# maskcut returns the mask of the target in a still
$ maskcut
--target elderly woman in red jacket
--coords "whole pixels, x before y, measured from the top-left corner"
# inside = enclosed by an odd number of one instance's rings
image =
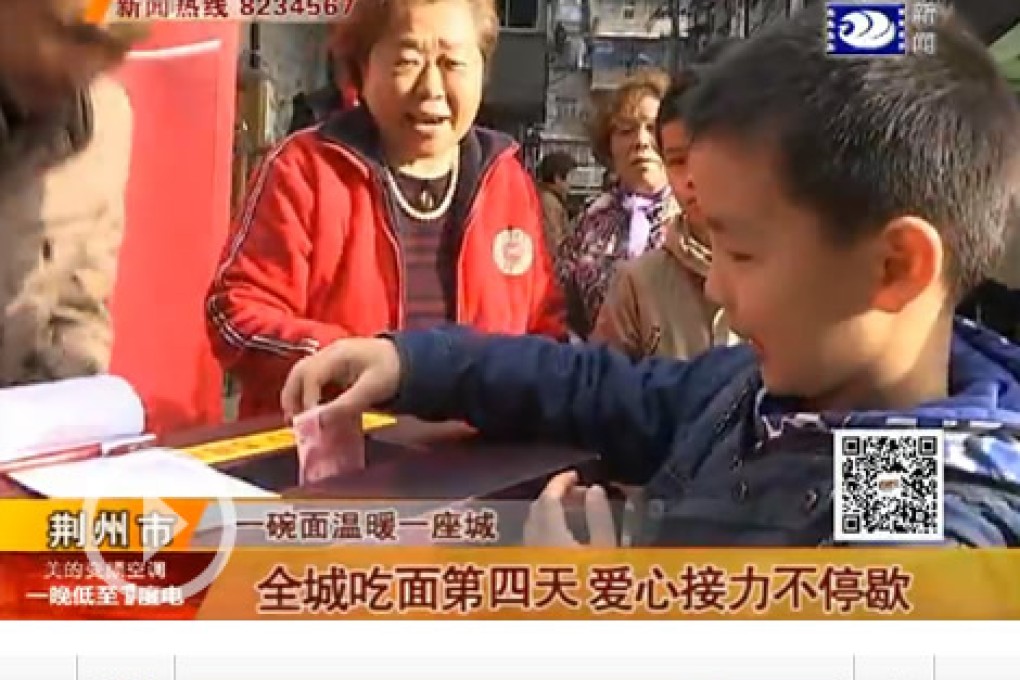
[[[289,368],[299,359],[345,336],[369,336],[389,329],[426,327],[454,321],[492,332],[564,335],[560,304],[542,234],[542,215],[534,184],[516,158],[516,146],[508,137],[473,126],[481,101],[484,75],[499,32],[494,0],[377,0],[355,3],[352,13],[338,25],[336,41],[363,104],[284,140],[256,174],[206,303],[211,336],[222,365],[242,382],[241,417],[278,410],[278,394]]]

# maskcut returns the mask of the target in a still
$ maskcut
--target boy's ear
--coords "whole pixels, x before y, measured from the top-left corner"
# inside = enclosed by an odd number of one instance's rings
[[[905,216],[896,218],[886,225],[880,237],[879,252],[882,259],[880,282],[873,301],[876,307],[889,313],[897,313],[921,295],[933,284],[938,283],[943,273],[944,261],[944,251],[942,237],[931,223],[918,217]]]

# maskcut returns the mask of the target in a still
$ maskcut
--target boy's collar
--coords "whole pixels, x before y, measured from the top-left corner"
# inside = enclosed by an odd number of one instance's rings
[[[923,426],[956,428],[973,421],[979,430],[1001,429],[1020,430],[1020,349],[999,335],[958,316],[954,323],[954,334],[949,367],[949,397],[901,411],[855,411],[848,413],[816,413],[805,411],[802,398],[769,394],[762,384],[756,395],[754,413],[758,419],[789,418],[796,415],[813,420],[820,418],[831,423],[852,423],[856,427],[905,427],[920,422]]]
[[[753,418],[756,448],[763,448],[781,438],[784,449],[796,447],[798,442],[817,448],[820,437],[827,437],[835,429],[938,429],[946,433],[946,467],[974,475],[1020,484],[1020,413],[1017,408],[1019,386],[1015,377],[1020,371],[1020,350],[989,331],[958,320],[950,366],[951,395],[947,398],[904,411],[859,411],[847,413],[811,413],[802,410],[803,403],[800,399],[770,395],[759,381],[753,404]]]

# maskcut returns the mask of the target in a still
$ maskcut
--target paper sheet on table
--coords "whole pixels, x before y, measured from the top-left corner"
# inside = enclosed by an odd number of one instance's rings
[[[268,498],[277,495],[243,481],[222,473],[182,452],[169,449],[154,448],[119,456],[97,458],[82,462],[40,467],[10,474],[18,483],[44,496],[62,498]]]
[[[143,434],[145,423],[144,406],[130,384],[122,378],[111,375],[101,375],[0,390],[0,462],[15,461],[40,450],[137,436]]]

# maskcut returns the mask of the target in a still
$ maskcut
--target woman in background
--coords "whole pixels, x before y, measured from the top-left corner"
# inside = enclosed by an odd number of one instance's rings
[[[327,83],[324,87],[309,93],[302,92],[293,97],[291,119],[288,129],[288,135],[318,124],[335,114],[357,105],[357,91],[345,76],[341,60],[330,49],[327,59]]]
[[[131,145],[131,108],[124,90],[101,74],[119,63],[138,34],[81,23],[81,3],[70,0],[6,0],[0,4],[0,283],[0,388],[101,373],[108,370],[112,348],[112,322],[107,304],[112,291],[124,226],[124,204]]]
[[[660,102],[669,87],[669,76],[657,71],[641,71],[625,81],[597,113],[592,132],[592,145],[595,155],[618,179],[616,186],[602,194],[582,213],[574,230],[561,246],[557,259],[557,274],[568,299],[571,330],[582,338],[587,338],[597,318],[609,285],[618,264],[661,246],[665,238],[664,227],[678,211],[655,145],[655,124]]]
[[[705,284],[711,257],[709,231],[698,205],[696,191],[688,167],[688,154],[691,141],[685,124],[685,97],[697,81],[696,72],[689,71],[680,75],[662,100],[657,119],[657,141],[671,187],[683,210],[666,228],[666,237],[662,248],[648,252],[619,266],[591,339],[609,343],[635,360],[653,356],[688,360],[716,345],[736,342],[721,308],[705,296]]]

